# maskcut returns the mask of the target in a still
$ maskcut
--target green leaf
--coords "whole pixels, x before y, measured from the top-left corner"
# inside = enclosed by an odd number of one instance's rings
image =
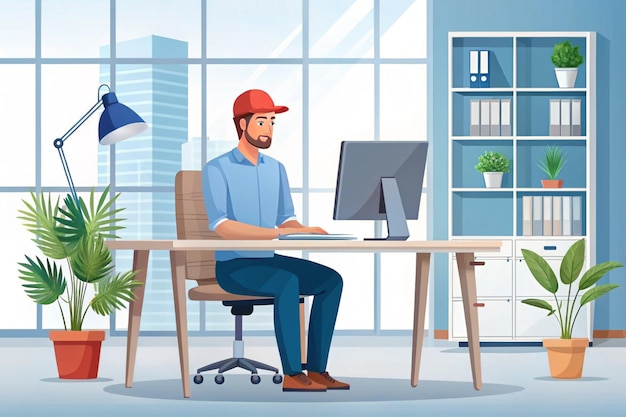
[[[585,272],[581,279],[579,285],[579,289],[582,290],[589,288],[593,285],[607,273],[612,270],[616,268],[623,267],[623,264],[613,261],[608,261],[603,263],[595,265]]]
[[[107,277],[113,269],[112,256],[108,248],[104,243],[104,239],[99,235],[94,237],[87,235],[81,241],[74,255],[71,259],[71,266],[76,277],[82,281],[90,283],[98,281]]]
[[[566,253],[561,263],[560,270],[560,274],[561,280],[564,284],[568,285],[577,279],[584,265],[585,243],[584,238],[572,244]]]
[[[537,282],[550,293],[555,294],[558,289],[558,282],[555,273],[547,262],[539,254],[527,249],[522,249],[522,254],[531,273]]]
[[[113,209],[112,208],[116,200],[119,198],[120,194],[116,194],[108,200],[110,187],[108,185],[101,195],[96,206],[95,199],[95,190],[92,188],[89,201],[89,208],[82,202],[83,212],[85,216],[86,227],[88,233],[99,234],[104,238],[118,238],[118,236],[110,232],[124,228],[116,223],[118,223],[124,220],[115,216],[124,209],[123,208]]]
[[[17,218],[23,221],[23,225],[35,236],[32,240],[42,252],[47,257],[54,259],[63,259],[70,255],[70,249],[65,245],[56,229],[57,225],[58,207],[58,198],[54,208],[49,194],[47,200],[43,194],[36,194],[31,192],[32,204],[24,200],[25,209],[17,210],[22,215]]]
[[[97,293],[90,303],[91,307],[97,314],[105,316],[110,314],[115,310],[124,308],[124,302],[129,302],[134,299],[133,289],[143,284],[139,281],[134,280],[137,271],[130,271],[122,274],[117,274],[112,278],[99,281],[96,285],[97,289]]]
[[[27,282],[22,284],[28,296],[39,304],[50,304],[56,301],[64,292],[66,288],[66,282],[61,269],[54,261],[51,266],[49,258],[45,266],[38,256],[34,262],[30,257],[26,256],[28,263],[18,263],[23,269],[19,270],[19,278]]]
[[[536,307],[543,309],[550,311],[549,312],[548,316],[552,315],[555,311],[554,309],[547,301],[539,299],[523,299],[522,303]]]
[[[614,289],[620,286],[616,284],[604,284],[595,287],[586,292],[581,298],[580,304],[581,306],[587,304],[587,303],[596,299]]]
[[[78,205],[71,194],[68,194],[64,200],[65,207],[58,208],[62,216],[55,217],[58,223],[56,231],[60,238],[68,247],[71,255],[77,248],[81,240],[87,233],[85,221],[79,206],[81,200],[80,196]]]

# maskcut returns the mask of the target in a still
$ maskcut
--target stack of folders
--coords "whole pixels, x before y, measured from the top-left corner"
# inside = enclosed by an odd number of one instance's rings
[[[486,88],[490,87],[489,60],[489,50],[470,50],[470,70],[469,68],[470,76],[470,87],[475,88],[475,87]]]
[[[581,136],[581,99],[550,99],[550,124],[549,128],[550,136]]]
[[[472,99],[470,102],[470,136],[511,136],[511,99]]]
[[[522,196],[522,202],[523,236],[582,236],[582,196],[542,195],[544,196]]]

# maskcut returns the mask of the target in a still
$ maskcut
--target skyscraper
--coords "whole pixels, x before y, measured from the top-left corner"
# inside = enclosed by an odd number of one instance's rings
[[[124,191],[117,201],[118,206],[126,209],[122,212],[125,228],[118,235],[128,239],[175,239],[176,235],[174,192],[167,189],[173,186],[176,173],[181,169],[181,145],[188,141],[188,69],[186,63],[174,64],[118,64],[115,69],[115,91],[120,101],[133,109],[148,123],[149,127],[144,133],[115,145],[115,186],[153,187],[157,190]],[[167,331],[175,328],[169,254],[165,252],[152,251],[149,262],[141,330]],[[118,43],[116,47],[119,54],[140,58],[171,58],[187,59],[187,42],[152,35],[145,37]],[[99,150],[99,183],[108,183],[110,162],[108,149]],[[130,267],[132,253],[115,253],[115,260],[119,268]],[[191,305],[189,309],[189,330],[197,329],[198,317],[198,305]],[[101,66],[101,82],[110,82],[110,66]],[[108,45],[102,49],[102,56],[108,56]],[[158,187],[167,187],[161,191]]]

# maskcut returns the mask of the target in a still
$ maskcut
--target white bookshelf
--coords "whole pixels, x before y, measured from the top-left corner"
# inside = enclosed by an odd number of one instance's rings
[[[481,254],[475,260],[486,264],[476,266],[477,297],[484,307],[478,307],[480,340],[484,342],[538,342],[547,337],[558,337],[560,333],[556,319],[543,310],[520,303],[524,298],[543,298],[551,302],[555,299],[535,282],[524,262],[520,249],[527,248],[546,256],[558,276],[558,267],[565,252],[573,242],[584,237],[586,241],[586,268],[595,264],[595,46],[595,32],[449,32],[448,85],[448,231],[450,239],[495,239],[504,241],[503,249],[498,253]],[[582,203],[582,236],[528,236],[523,234],[522,201],[523,196],[580,196]],[[470,136],[469,102],[473,99],[510,99],[511,136]],[[575,88],[559,89],[550,58],[553,45],[566,39],[578,46],[586,61],[579,67]],[[581,136],[549,136],[549,99],[581,99]],[[481,175],[473,169],[479,155],[486,150],[502,151],[512,162],[510,172],[504,175],[502,189],[486,189]],[[467,341],[455,258],[449,255],[449,340]],[[536,166],[546,145],[556,145],[566,152],[568,161],[559,176],[564,182],[561,189],[543,189],[540,180],[545,174]],[[469,87],[469,50],[490,50],[490,87]],[[592,338],[593,302],[579,314],[573,336]]]

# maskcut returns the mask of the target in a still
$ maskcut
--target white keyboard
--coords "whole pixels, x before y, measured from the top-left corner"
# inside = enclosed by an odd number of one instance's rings
[[[294,233],[290,234],[280,234],[278,238],[280,240],[354,240],[358,239],[356,235],[348,234],[324,234],[302,233]]]

